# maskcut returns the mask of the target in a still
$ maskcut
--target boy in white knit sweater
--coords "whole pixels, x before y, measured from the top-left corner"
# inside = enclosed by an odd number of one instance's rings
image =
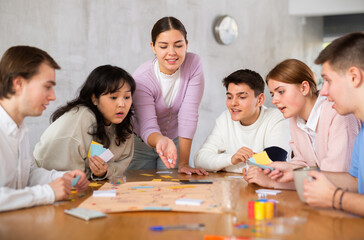
[[[208,171],[215,171],[224,170],[230,172],[234,172],[241,173],[246,161],[255,153],[263,152],[266,148],[274,146],[279,148],[285,150],[278,158],[273,160],[285,161],[289,150],[289,129],[288,122],[277,109],[268,108],[263,105],[265,99],[264,92],[265,83],[259,73],[246,69],[235,71],[224,79],[223,83],[226,89],[226,105],[228,109],[221,114],[217,119],[213,130],[195,156],[194,161],[196,167],[205,169]]]

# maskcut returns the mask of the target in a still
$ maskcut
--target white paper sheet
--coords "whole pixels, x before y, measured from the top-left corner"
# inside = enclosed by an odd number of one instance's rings
[[[97,190],[93,192],[93,196],[96,197],[116,197],[116,190]]]
[[[204,201],[205,200],[199,199],[192,199],[184,198],[180,198],[175,201],[175,204],[180,205],[192,205],[197,206],[201,205]]]
[[[108,149],[107,150],[103,152],[103,153],[98,156],[106,162],[108,162],[113,156],[114,158],[114,154]]]

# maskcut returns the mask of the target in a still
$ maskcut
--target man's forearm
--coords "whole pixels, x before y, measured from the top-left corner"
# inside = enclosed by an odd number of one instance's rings
[[[341,188],[350,192],[354,192],[357,193],[358,191],[358,180],[347,172],[323,172],[332,183],[337,187],[341,187]]]

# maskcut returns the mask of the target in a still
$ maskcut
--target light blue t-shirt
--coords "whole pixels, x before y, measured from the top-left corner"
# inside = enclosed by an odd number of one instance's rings
[[[349,171],[350,174],[355,177],[358,178],[358,191],[361,195],[362,194],[364,193],[364,145],[364,122],[361,127],[361,129],[356,138],[354,145],[352,157],[351,164]]]

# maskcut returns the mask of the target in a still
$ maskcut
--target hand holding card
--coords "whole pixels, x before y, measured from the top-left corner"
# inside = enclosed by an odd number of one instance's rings
[[[249,162],[249,164],[259,167],[263,169],[267,169],[267,168],[271,170],[272,171],[275,169],[273,168],[265,165],[271,164],[269,163],[273,163],[272,162],[268,156],[266,151],[263,151],[263,152],[256,154],[252,155],[254,156],[248,160]]]
[[[107,162],[113,157],[114,157],[113,153],[108,149],[104,148],[101,144],[94,141],[92,141],[89,149],[88,156],[89,158],[95,156],[95,155],[100,157],[100,158],[106,162]]]

